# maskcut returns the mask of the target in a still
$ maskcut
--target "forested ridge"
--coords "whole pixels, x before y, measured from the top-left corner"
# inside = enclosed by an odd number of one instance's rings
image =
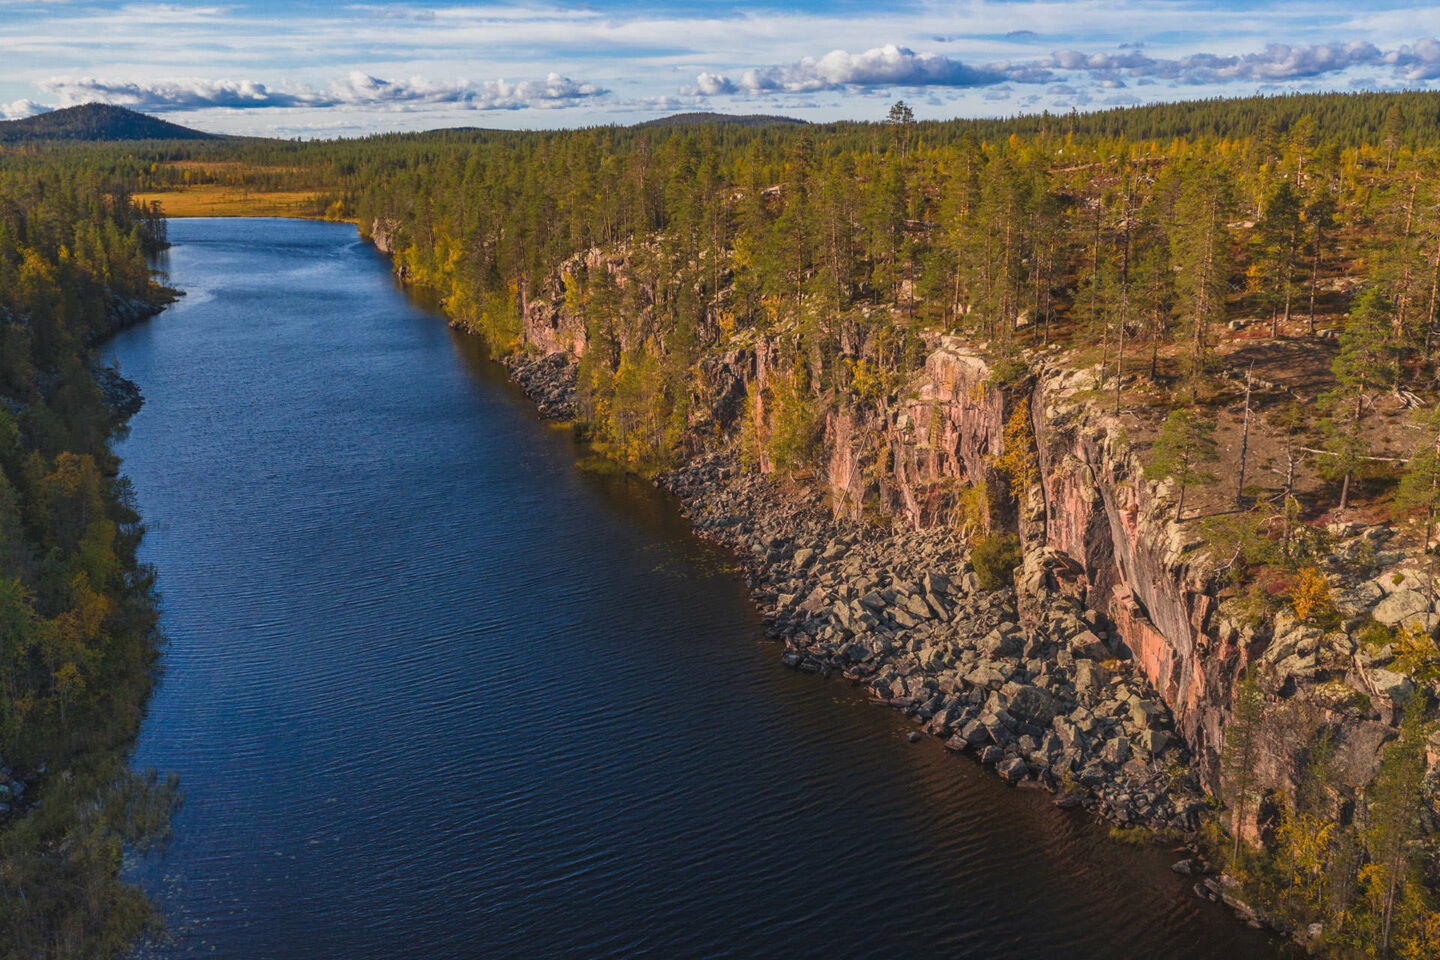
[[[54,164],[0,161],[0,931],[0,956],[22,958],[112,955],[136,937],[149,917],[145,897],[117,879],[123,842],[143,842],[166,824],[174,787],[129,772],[124,759],[148,691],[157,644],[151,573],[135,561],[142,527],[108,441],[121,418],[107,403],[87,362],[93,344],[121,324],[155,311],[165,298],[152,279],[146,256],[164,243],[164,222],[132,205],[125,181]]]
[[[52,165],[164,192],[222,183],[246,191],[313,190],[313,215],[353,219],[389,251],[403,280],[435,289],[455,323],[484,335],[497,353],[563,352],[578,363],[578,430],[602,452],[637,472],[656,473],[708,451],[733,451],[745,467],[829,490],[835,512],[875,526],[952,526],[984,580],[1009,581],[1044,488],[1036,447],[1103,423],[1105,463],[1144,462],[1107,495],[1155,497],[1163,503],[1165,574],[1203,579],[1204,603],[1227,628],[1198,630],[1225,658],[1225,681],[1205,690],[1226,720],[1213,760],[1210,855],[1235,883],[1225,894],[1243,900],[1338,955],[1428,957],[1440,949],[1440,860],[1436,851],[1437,687],[1435,526],[1440,490],[1440,94],[1308,95],[1163,105],[1080,115],[917,123],[902,103],[880,124],[604,127],[562,132],[447,131],[324,142],[184,142],[67,148],[26,147],[27,177]],[[949,406],[993,404],[1006,410],[1003,449],[980,476],[954,467],[954,450],[941,450],[940,359],[964,354],[982,362],[987,379]],[[1353,746],[1356,730],[1372,738],[1367,756]]]
[[[0,121],[0,143],[16,143],[30,141],[91,141],[209,139],[211,135],[122,107],[98,103],[88,103],[14,120]]]
[[[1041,368],[1089,371],[1088,408],[1112,414],[1171,499],[1173,514],[1218,555],[1217,595],[1251,639],[1236,665],[1248,679],[1224,693],[1232,713],[1214,784],[1237,842],[1213,842],[1245,900],[1267,913],[1341,954],[1431,956],[1440,943],[1435,846],[1435,681],[1440,675],[1432,611],[1382,623],[1347,599],[1353,581],[1384,569],[1352,539],[1375,523],[1420,543],[1413,569],[1429,584],[1437,492],[1436,419],[1440,241],[1435,95],[1300,97],[1179,105],[1088,116],[919,124],[899,104],[886,123],[793,129],[704,127],[657,136],[617,129],[477,137],[471,145],[381,138],[363,184],[332,200],[382,239],[403,278],[441,291],[449,314],[503,351],[561,347],[579,353],[580,423],[593,443],[642,471],[662,468],[715,445],[736,444],[751,467],[841,483],[833,465],[853,460],[838,507],[888,523],[953,524],[972,533],[976,565],[1017,563],[1005,540],[1037,471],[1022,418],[1008,426],[996,484],[918,483],[898,436],[915,435],[909,403],[942,334],[984,355],[992,387],[1024,397]],[[1337,773],[1337,731],[1390,722],[1368,774]],[[719,372],[739,354],[764,358],[738,415],[724,415]],[[1381,701],[1342,682],[1355,672],[1399,679]],[[348,178],[339,144],[319,148],[321,162]],[[836,425],[862,425],[844,447]],[[1286,771],[1265,785],[1255,766]]]

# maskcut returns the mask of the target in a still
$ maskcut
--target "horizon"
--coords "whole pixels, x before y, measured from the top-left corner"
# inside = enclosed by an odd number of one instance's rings
[[[717,121],[759,119],[804,125],[885,124],[892,103],[885,103],[885,113],[876,116],[825,121],[812,121],[788,115],[707,110],[680,111],[625,123],[614,121],[576,124],[569,126],[503,127],[480,124],[461,124],[398,130],[378,130],[365,133],[282,137],[263,134],[231,134],[183,124],[178,124],[196,133],[218,138],[271,139],[293,142],[334,142],[380,136],[415,135],[459,131],[496,133],[539,134],[615,127],[619,128],[656,124],[682,117],[714,117]],[[1284,91],[1221,97],[1226,101],[1260,98],[1280,98],[1288,96],[1356,96],[1368,94],[1440,93],[1426,88],[1402,88],[1387,91],[1345,90]],[[92,100],[21,117],[0,119],[0,125],[93,106],[114,108],[151,119],[174,123],[179,122],[163,113],[142,111],[124,105]],[[1045,115],[1062,118],[1070,114],[1041,108],[1012,113],[970,117],[951,117],[915,118],[915,124],[942,123],[971,120],[1007,122]],[[1125,106],[1096,106],[1074,110],[1077,116],[1095,115],[1109,111],[1185,105],[1215,98],[1195,98],[1155,101]]]
[[[569,4],[390,3],[330,5],[260,0],[231,4],[0,0],[0,45],[12,67],[0,84],[0,118],[13,119],[91,101],[118,105],[218,134],[326,139],[466,126],[533,130],[633,124],[686,112],[780,115],[817,123],[879,120],[894,100],[906,99],[919,120],[972,119],[1104,109],[1213,98],[1296,93],[1434,90],[1440,69],[1440,9],[1406,0],[1361,12],[1334,3],[1245,3],[1234,0],[1122,0],[1028,0],[949,5],[915,1],[864,7],[849,0],[685,6],[660,2]]]

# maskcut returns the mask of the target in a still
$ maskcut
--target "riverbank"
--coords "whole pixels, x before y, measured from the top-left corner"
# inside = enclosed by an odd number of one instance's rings
[[[729,546],[740,562],[770,637],[783,644],[782,663],[803,671],[846,678],[916,722],[918,735],[940,738],[948,749],[973,755],[1011,784],[1049,789],[1061,807],[1080,807],[1121,827],[1140,827],[1168,834],[1193,834],[1206,801],[1169,710],[1119,647],[1119,635],[1100,613],[1036,580],[1022,604],[1013,586],[983,591],[966,546],[946,528],[907,530],[831,517],[821,493],[810,487],[741,469],[734,449],[703,454],[655,481],[679,498],[698,535]],[[575,363],[559,353],[536,358],[519,353],[501,361],[547,419],[569,419],[575,412]]]

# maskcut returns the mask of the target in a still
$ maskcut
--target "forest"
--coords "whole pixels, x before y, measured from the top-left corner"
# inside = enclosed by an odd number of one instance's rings
[[[104,445],[110,428],[79,357],[104,324],[104,290],[153,298],[142,255],[163,239],[163,220],[128,201],[218,185],[255,194],[305,193],[311,216],[354,220],[389,251],[401,280],[436,291],[453,323],[483,335],[497,355],[564,349],[578,362],[579,433],[607,456],[647,476],[711,449],[734,449],[747,467],[799,482],[833,482],[832,461],[847,454],[860,485],[835,506],[875,524],[953,525],[1003,581],[1021,561],[1009,543],[1036,477],[1033,428],[1018,416],[988,484],[902,472],[927,359],[948,342],[984,357],[989,387],[1022,410],[1046,376],[1081,374],[1077,397],[1141,460],[1175,527],[1208,544],[1212,597],[1243,626],[1215,772],[1211,848],[1245,900],[1301,929],[1318,923],[1333,955],[1428,957],[1440,952],[1440,845],[1435,834],[1440,673],[1434,579],[1440,459],[1440,94],[1314,94],[1162,105],[1099,113],[919,123],[902,101],[880,122],[820,125],[691,123],[524,133],[462,130],[322,142],[192,141],[86,145],[25,144],[0,157],[0,290],[6,322],[0,390],[16,413],[0,413],[0,535],[9,763],[87,749],[116,797],[126,796],[106,734],[125,725],[75,719],[136,709],[150,652],[148,581],[132,556],[139,527]],[[64,848],[55,830],[91,830],[91,858],[113,857],[117,835],[92,821],[33,825],[33,814],[5,827],[7,910],[32,910],[16,895],[27,871],[83,869],[22,851]],[[1342,775],[1338,733],[1360,724],[1385,728],[1368,777]],[[1401,562],[1425,607],[1388,623],[1373,615],[1398,584],[1374,583]],[[718,410],[720,373],[744,355],[760,369],[737,410]],[[1395,679],[1385,700],[1341,682],[1356,663]],[[834,428],[842,418],[874,441],[843,450]],[[75,937],[103,936],[75,918]],[[1273,767],[1285,790],[1258,782]],[[1376,591],[1359,609],[1347,597]],[[91,746],[62,741],[79,730]]]
[[[147,901],[118,877],[124,844],[143,844],[164,833],[176,786],[129,770],[125,757],[146,699],[157,649],[152,575],[134,555],[143,530],[108,440],[121,421],[108,405],[89,362],[93,346],[119,323],[157,310],[166,293],[154,283],[147,257],[165,243],[164,221],[133,204],[125,182],[63,164],[19,162],[0,157],[0,929],[5,930],[0,956],[19,958],[111,955],[133,940],[149,920]]]

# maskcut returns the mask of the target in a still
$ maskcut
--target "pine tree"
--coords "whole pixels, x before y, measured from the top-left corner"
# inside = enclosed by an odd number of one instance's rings
[[[1371,788],[1366,845],[1373,868],[1369,871],[1368,882],[1378,913],[1379,954],[1383,956],[1389,953],[1397,897],[1418,854],[1413,843],[1422,836],[1421,814],[1424,804],[1421,789],[1426,770],[1425,742],[1430,730],[1425,721],[1425,695],[1415,694],[1406,708],[1399,739],[1390,745]]]
[[[1293,279],[1301,242],[1302,218],[1302,202],[1299,194],[1286,179],[1270,194],[1265,203],[1262,216],[1256,228],[1256,240],[1258,265],[1267,288],[1264,298],[1271,312],[1271,337],[1278,337],[1281,326],[1289,322],[1295,285]]]
[[[1440,511],[1440,410],[1432,409],[1417,417],[1417,424],[1423,431],[1423,439],[1406,463],[1396,495],[1397,504],[1410,509],[1423,511],[1425,516],[1423,547],[1429,573],[1429,592],[1432,610],[1436,601],[1434,558],[1430,552],[1434,534],[1437,515]]]
[[[1175,478],[1179,488],[1174,521],[1180,522],[1183,518],[1187,485],[1193,480],[1205,480],[1211,476],[1202,469],[1204,465],[1216,460],[1218,452],[1214,438],[1215,422],[1206,416],[1196,407],[1188,405],[1173,410],[1165,422],[1152,448],[1150,461],[1145,468],[1146,476],[1153,480],[1168,476]]]
[[[1211,325],[1223,319],[1229,266],[1229,242],[1225,223],[1228,195],[1222,176],[1212,168],[1202,167],[1184,176],[1183,185],[1176,209],[1176,225],[1172,240],[1172,255],[1177,268],[1177,312],[1182,323],[1188,327],[1192,346],[1190,359],[1192,375],[1198,375],[1207,361],[1209,348],[1208,333]]]
[[[1241,847],[1241,840],[1247,813],[1257,798],[1256,770],[1261,753],[1265,698],[1253,669],[1236,685],[1230,718],[1224,726],[1224,742],[1220,758],[1221,778],[1227,801],[1231,807],[1233,843],[1231,863],[1238,863]]]
[[[1339,352],[1331,368],[1340,385],[1320,398],[1328,457],[1320,461],[1321,473],[1332,480],[1342,480],[1339,510],[1347,510],[1353,476],[1363,464],[1369,449],[1363,428],[1372,390],[1392,385],[1395,381],[1397,352],[1391,329],[1392,304],[1373,288],[1363,293],[1348,316]]]
[[[1309,284],[1308,333],[1313,336],[1315,332],[1316,304],[1322,260],[1331,232],[1335,226],[1336,202],[1326,186],[1322,185],[1305,207],[1304,216],[1308,234],[1311,262],[1311,272]]]

